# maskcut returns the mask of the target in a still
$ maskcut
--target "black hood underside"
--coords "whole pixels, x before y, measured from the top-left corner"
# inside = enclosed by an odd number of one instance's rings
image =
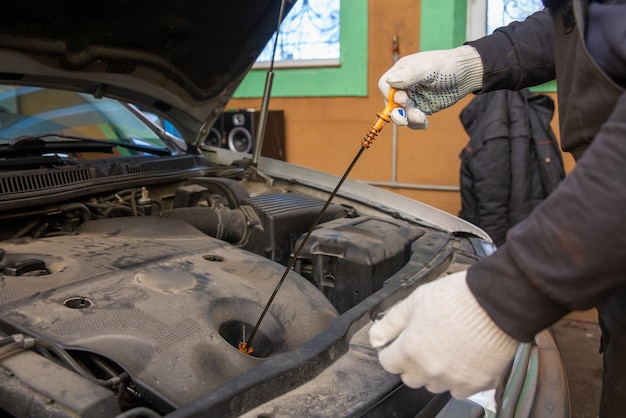
[[[77,90],[100,96],[108,96],[145,106],[188,124],[200,124],[220,112],[277,27],[281,3],[277,0],[252,0],[232,2],[216,1],[133,1],[121,0],[86,2],[74,0],[60,0],[53,3],[41,0],[13,2],[0,13],[0,52],[6,57],[0,64],[0,81]],[[284,14],[291,8],[293,1],[287,1]]]

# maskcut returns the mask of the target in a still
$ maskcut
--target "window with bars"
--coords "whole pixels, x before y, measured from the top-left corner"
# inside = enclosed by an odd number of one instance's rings
[[[280,28],[275,53],[275,67],[326,66],[340,65],[340,0],[299,0],[285,18]],[[270,63],[276,40],[275,34],[257,59],[255,68],[262,68]]]
[[[319,11],[317,1],[323,0],[298,0],[294,5],[296,13],[302,7],[306,12],[309,20],[317,14],[332,16],[331,10],[335,10],[334,14],[336,25],[329,25],[340,33],[334,35],[337,45],[335,50],[336,58],[311,58],[291,60],[287,59],[275,63],[275,74],[272,90],[272,97],[320,97],[343,96],[366,97],[368,93],[367,65],[368,61],[368,0],[351,0],[347,1],[329,0]],[[269,61],[261,61],[248,73],[235,93],[234,98],[243,98],[262,97],[266,80]],[[296,23],[296,14],[292,9],[285,18]],[[270,40],[268,48],[273,48],[273,44]],[[280,34],[284,33],[281,27]]]

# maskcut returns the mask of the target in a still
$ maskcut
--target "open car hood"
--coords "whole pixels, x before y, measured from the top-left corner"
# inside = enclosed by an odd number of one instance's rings
[[[0,16],[0,82],[24,84],[75,90],[92,94],[97,97],[106,96],[140,105],[173,121],[186,138],[193,140],[202,127],[212,125],[276,29],[281,4],[281,0],[241,0],[237,2],[197,0],[179,1],[161,0],[139,1],[115,0],[84,3],[77,0],[60,0],[54,4],[41,0],[23,0],[5,8]],[[284,15],[291,7],[295,0],[287,0]]]

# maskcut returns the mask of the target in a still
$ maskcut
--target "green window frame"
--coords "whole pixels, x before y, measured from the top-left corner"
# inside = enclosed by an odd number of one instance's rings
[[[345,0],[340,2],[340,66],[322,67],[275,68],[272,89],[272,97],[298,97],[367,96],[367,59],[368,13],[367,0]],[[234,94],[234,98],[255,98],[262,97],[266,79],[267,69],[252,69],[246,76]]]

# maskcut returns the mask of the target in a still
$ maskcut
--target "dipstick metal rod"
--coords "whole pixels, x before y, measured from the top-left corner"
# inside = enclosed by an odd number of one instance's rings
[[[263,320],[288,274],[293,267],[300,253],[332,201],[365,150],[369,148],[378,134],[382,129],[390,120],[389,115],[393,109],[399,106],[392,100],[396,89],[391,89],[388,98],[388,103],[384,110],[377,114],[378,118],[372,125],[369,131],[361,143],[361,147],[327,200],[298,247],[290,258],[288,264],[268,301],[247,340],[239,343],[238,349],[242,352],[250,355],[254,350],[251,344]]]

